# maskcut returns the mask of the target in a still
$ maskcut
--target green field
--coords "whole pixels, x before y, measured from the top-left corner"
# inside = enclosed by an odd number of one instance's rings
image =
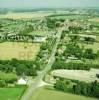
[[[23,93],[25,89],[25,87],[16,87],[12,88],[0,88],[0,100],[19,100],[19,99]]]
[[[61,15],[57,16],[53,16],[52,18],[62,19],[60,18],[65,19],[87,19],[88,17],[89,16],[79,15],[67,15],[59,16]]]
[[[40,47],[40,44],[36,43],[30,43],[16,42],[2,42],[4,43],[0,43],[0,59],[3,60],[12,60],[10,59],[15,58],[19,60],[34,60],[39,51]]]
[[[30,35],[35,35],[46,36],[48,32],[46,31],[37,31],[39,30],[28,33]],[[50,32],[49,31],[49,33],[50,33]]]
[[[52,88],[41,88],[37,90],[36,90],[34,94],[33,92],[33,97],[32,95],[31,100],[98,100],[96,99],[87,97],[81,96],[76,95],[62,92],[61,91],[57,91]]]
[[[32,19],[42,18],[46,16],[53,14],[51,13],[47,13],[41,12],[43,13],[31,12],[25,12],[23,13],[9,13],[0,15],[0,18],[4,18],[15,19],[15,20],[18,19],[31,19],[34,18]]]

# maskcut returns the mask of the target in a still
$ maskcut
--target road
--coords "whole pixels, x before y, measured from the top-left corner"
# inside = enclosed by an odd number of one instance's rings
[[[58,31],[57,36],[56,43],[54,45],[51,55],[47,64],[44,70],[37,76],[33,82],[32,84],[31,82],[31,84],[26,91],[22,97],[21,100],[30,100],[31,97],[34,91],[39,87],[40,87],[43,82],[43,78],[51,68],[55,60],[55,54],[57,50],[58,44],[59,44],[62,32],[62,28],[60,29],[58,29],[57,33]]]

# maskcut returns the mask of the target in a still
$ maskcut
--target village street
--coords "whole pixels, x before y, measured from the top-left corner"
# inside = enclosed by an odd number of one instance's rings
[[[57,48],[58,44],[59,44],[62,32],[62,28],[60,29],[58,29],[57,37],[56,42],[54,46],[50,57],[48,63],[43,71],[37,76],[33,82],[32,84],[31,82],[31,84],[22,97],[21,100],[30,100],[30,99],[33,94],[32,94],[37,88],[42,86],[47,84],[43,82],[43,78],[51,68],[51,67],[53,64],[55,60],[55,55]]]

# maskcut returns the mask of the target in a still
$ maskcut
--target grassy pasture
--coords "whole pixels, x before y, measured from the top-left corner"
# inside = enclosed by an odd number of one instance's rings
[[[25,19],[38,18],[42,18],[51,14],[51,13],[37,12],[31,13],[33,12],[29,13],[31,12],[25,12],[23,13],[9,13],[4,15],[0,15],[0,18],[4,18],[15,19]]]
[[[52,88],[46,88],[42,87],[44,88],[40,88],[35,91],[32,96],[30,100],[96,100],[96,99],[82,96],[72,94],[66,93],[59,91],[57,91]]]
[[[0,100],[19,100],[19,99],[23,93],[25,89],[25,87],[14,87],[10,88],[0,88]]]
[[[30,43],[16,42],[2,42],[4,43],[0,43],[0,59],[3,60],[12,60],[10,59],[15,58],[19,60],[34,60],[39,51],[40,47],[40,44],[36,43]]]

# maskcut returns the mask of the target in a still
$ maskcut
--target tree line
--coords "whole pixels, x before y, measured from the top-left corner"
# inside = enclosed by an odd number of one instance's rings
[[[28,76],[36,76],[37,75],[36,70],[35,63],[33,61],[29,61],[23,60],[11,59],[13,60],[0,60],[0,71],[7,73],[14,72],[18,75],[26,74],[24,75]]]
[[[99,64],[95,64],[82,62],[69,62],[59,61],[55,61],[52,67],[52,69],[68,69],[81,70],[90,70],[90,68],[99,68]]]
[[[99,98],[99,83],[96,81],[89,83],[78,81],[68,80],[60,78],[59,81],[58,79],[54,85],[54,88],[62,91],[76,94],[81,95],[93,97]]]

